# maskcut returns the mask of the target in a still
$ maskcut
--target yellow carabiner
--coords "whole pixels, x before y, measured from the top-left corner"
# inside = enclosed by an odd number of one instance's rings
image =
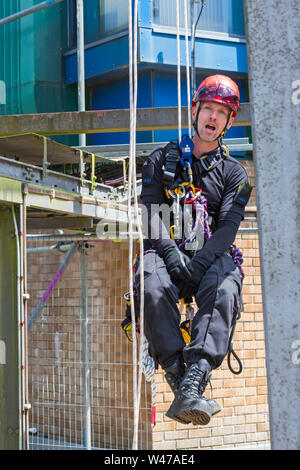
[[[91,190],[94,191],[95,187],[96,178],[95,173],[95,154],[92,154],[91,157]]]
[[[132,323],[128,323],[127,325],[123,327],[123,331],[124,331],[127,338],[130,342],[133,342],[132,327]]]
[[[170,236],[173,241],[174,239],[174,231],[175,225],[171,225],[173,226],[170,226]]]
[[[229,150],[227,146],[223,143],[222,145],[221,145],[224,150],[226,154],[226,158],[225,156],[226,159],[229,155]]]

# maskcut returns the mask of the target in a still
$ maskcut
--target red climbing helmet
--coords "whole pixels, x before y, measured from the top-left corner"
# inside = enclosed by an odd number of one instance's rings
[[[198,101],[213,101],[224,105],[230,108],[233,112],[233,116],[236,116],[239,108],[240,102],[240,95],[238,87],[236,83],[229,77],[222,75],[214,75],[208,77],[200,84],[192,102],[192,106],[195,106]]]

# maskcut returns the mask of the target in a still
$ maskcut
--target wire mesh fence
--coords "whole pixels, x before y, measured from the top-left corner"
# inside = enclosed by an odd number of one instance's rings
[[[30,328],[28,337],[29,355],[29,391],[32,408],[30,422],[30,448],[35,449],[71,449],[75,448],[112,449],[131,449],[134,424],[133,373],[132,346],[125,336],[120,325],[123,319],[126,305],[123,296],[128,290],[128,247],[127,243],[101,242],[84,251],[87,258],[87,275],[82,271],[81,258],[82,254],[77,250],[61,278],[56,285],[41,311]],[[32,252],[28,253],[28,278],[30,294],[30,304],[29,313],[33,311],[47,289],[66,253],[56,249],[38,253]],[[139,448],[151,448],[151,393],[149,384],[143,381],[141,397],[139,435]],[[87,315],[85,318],[82,306],[82,290],[84,281],[87,287]],[[32,242],[31,247],[40,246]]]

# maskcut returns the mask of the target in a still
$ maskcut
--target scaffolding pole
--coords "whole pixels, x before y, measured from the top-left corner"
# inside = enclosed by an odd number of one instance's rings
[[[252,123],[256,176],[261,265],[262,269],[263,304],[265,328],[267,377],[268,382],[271,442],[273,450],[295,450],[300,448],[300,259],[300,131],[300,5],[299,0],[293,0],[289,2],[244,0],[245,11]]]
[[[78,111],[85,111],[85,71],[84,48],[84,19],[83,0],[77,0],[76,4],[77,8],[76,10],[77,28],[77,59],[78,81]],[[86,146],[86,134],[79,134],[79,146]]]
[[[4,25],[28,15],[58,3],[62,2],[64,0],[46,0],[46,1],[23,10],[14,14],[8,16],[4,18],[0,19],[0,26]]]

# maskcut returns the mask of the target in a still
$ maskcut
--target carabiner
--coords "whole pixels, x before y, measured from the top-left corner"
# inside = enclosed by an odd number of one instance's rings
[[[174,199],[181,199],[186,196],[186,191],[185,187],[181,184],[179,184],[178,187],[173,190],[169,189],[168,190],[168,194]],[[179,194],[178,189],[181,189],[182,192],[180,193]]]

